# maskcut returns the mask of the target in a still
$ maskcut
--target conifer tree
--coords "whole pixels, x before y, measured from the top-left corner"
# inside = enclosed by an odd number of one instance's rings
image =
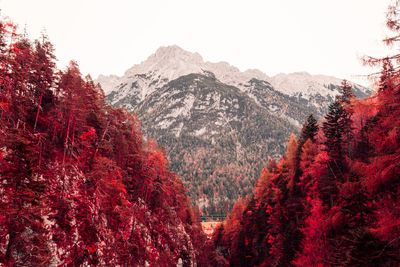
[[[351,101],[353,101],[355,97],[352,91],[351,85],[346,81],[348,80],[344,80],[343,79],[342,84],[340,91],[340,95],[337,96],[337,100],[342,106],[345,112],[343,115],[344,132],[344,136],[346,143],[347,156],[351,159],[352,154],[351,151],[351,141],[353,137],[352,132],[352,120],[353,110],[352,106]]]
[[[342,146],[344,129],[346,128],[344,118],[346,115],[345,111],[339,101],[334,101],[329,107],[329,111],[325,118],[322,129],[326,138],[325,144],[327,152],[326,155],[320,153],[321,157],[327,159],[325,163],[319,167],[322,168],[326,168],[323,175],[314,178],[318,179],[317,187],[324,205],[328,205],[329,207],[333,207],[338,194],[338,183],[343,182],[344,178],[343,174],[345,170],[345,166],[343,158],[343,151]]]
[[[315,142],[315,136],[318,132],[319,128],[317,121],[314,117],[313,114],[310,114],[307,119],[304,123],[301,130],[300,136],[296,153],[296,178],[298,178],[302,175],[300,165],[300,159],[303,147],[305,143],[309,140],[312,142]]]
[[[355,97],[352,91],[352,87],[351,86],[347,80],[343,80],[341,85],[339,93],[340,93],[337,97],[337,101],[338,99],[339,103],[346,105],[350,104],[351,100],[353,100]]]
[[[310,138],[313,143],[315,140],[315,135],[317,134],[319,127],[317,121],[314,117],[313,114],[310,114],[307,119],[302,128],[300,138],[300,143],[303,144]]]
[[[344,109],[339,101],[335,101],[329,106],[329,110],[325,118],[322,129],[326,138],[325,144],[327,148],[328,154],[331,158],[332,164],[331,168],[335,170],[343,168],[343,153],[342,146],[343,136],[344,130],[346,126],[346,119],[345,121],[346,114]]]

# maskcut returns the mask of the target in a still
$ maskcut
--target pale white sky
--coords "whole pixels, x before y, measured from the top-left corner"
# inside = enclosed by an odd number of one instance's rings
[[[199,52],[205,60],[213,62],[226,61],[244,71],[249,68],[257,68],[271,76],[281,72],[307,71],[312,74],[323,74],[360,81],[353,76],[368,74],[374,71],[361,65],[359,58],[364,55],[383,56],[386,50],[380,41],[384,36],[385,13],[390,0],[196,0],[73,0],[0,0],[1,13],[20,25],[21,31],[26,23],[30,38],[37,38],[45,27],[51,42],[55,45],[58,64],[62,68],[72,59],[77,60],[83,74],[91,74],[94,79],[100,74],[113,74],[122,75],[128,68],[144,60],[159,47],[175,44],[190,52]]]

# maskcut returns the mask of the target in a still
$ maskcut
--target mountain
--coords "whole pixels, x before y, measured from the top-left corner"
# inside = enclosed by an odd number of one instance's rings
[[[165,83],[186,74],[195,73],[201,73],[205,71],[210,71],[221,81],[227,84],[235,86],[245,91],[245,85],[253,78],[260,80],[268,81],[278,91],[290,96],[296,96],[307,99],[318,94],[324,97],[337,95],[337,86],[340,86],[342,80],[334,77],[322,75],[311,75],[306,72],[299,72],[288,74],[282,73],[272,77],[269,76],[256,69],[247,70],[243,72],[226,62],[210,63],[212,62],[205,62],[199,54],[186,51],[175,45],[171,46],[161,47],[144,61],[127,70],[123,76],[119,77],[115,75],[105,76],[101,74],[97,80],[101,85],[106,94],[108,94],[113,91],[119,91],[124,84],[140,80],[153,78],[154,83],[150,86],[146,88],[145,92],[151,92],[157,84]],[[352,83],[353,86],[360,97],[370,95],[372,91],[362,86]],[[158,77],[162,81],[155,82]]]
[[[193,202],[199,205],[205,213],[225,213],[239,197],[243,197],[251,191],[255,181],[269,157],[277,158],[285,152],[284,145],[291,133],[296,133],[309,114],[313,114],[320,119],[337,94],[342,80],[333,77],[304,73],[282,74],[270,77],[258,70],[248,70],[243,72],[225,62],[213,63],[204,61],[199,54],[186,51],[177,46],[170,46],[160,48],[146,60],[128,69],[122,77],[112,76],[100,76],[97,80],[107,95],[107,101],[114,106],[123,107],[132,113],[136,113],[142,122],[144,134],[154,139],[165,148],[172,170],[182,177]],[[353,89],[359,96],[364,97],[370,93],[369,89],[352,83]]]
[[[100,75],[96,81],[100,83],[108,98],[109,102],[115,106],[127,108],[130,112],[135,112],[137,106],[149,95],[169,82],[184,75],[195,73],[206,74],[210,72],[220,81],[226,84],[234,86],[254,99],[259,104],[284,116],[297,126],[301,124],[310,111],[319,117],[326,112],[328,106],[336,96],[341,85],[342,79],[323,75],[312,75],[305,72],[300,72],[288,74],[279,74],[271,78],[257,69],[242,71],[226,62],[213,63],[204,61],[199,54],[186,51],[175,45],[173,46],[161,47],[144,61],[127,70],[122,77],[112,75],[106,76]],[[271,103],[271,98],[265,98],[264,92],[270,91],[274,89],[273,96],[280,92],[286,99],[291,98],[291,102],[297,102],[304,108],[308,109],[305,114],[299,116],[304,119],[299,118],[298,109],[292,112]],[[370,89],[350,82],[357,97],[363,98],[373,93]],[[266,101],[271,104],[265,106]],[[257,89],[253,88],[257,83]]]
[[[191,197],[195,199],[201,208],[208,207],[209,213],[223,213],[231,208],[232,200],[245,195],[252,189],[254,181],[253,177],[257,177],[268,156],[273,157],[279,156],[284,148],[285,139],[292,132],[296,131],[295,127],[288,122],[272,114],[257,104],[252,98],[240,91],[235,87],[224,84],[213,77],[200,74],[189,74],[174,80],[150,95],[136,109],[147,137],[157,138],[158,143],[167,149],[172,169],[184,178]]]

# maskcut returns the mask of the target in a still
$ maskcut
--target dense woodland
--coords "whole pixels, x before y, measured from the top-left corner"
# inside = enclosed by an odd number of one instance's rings
[[[31,42],[25,35],[17,35],[15,26],[11,22],[0,21],[0,241],[0,266],[80,266],[84,265],[119,266],[171,266],[181,262],[185,265],[193,263],[204,265],[205,258],[202,253],[205,240],[198,218],[193,212],[180,178],[170,171],[163,152],[158,148],[154,141],[143,138],[136,118],[124,110],[110,107],[105,102],[101,88],[95,85],[90,77],[83,78],[76,63],[72,61],[65,71],[56,70],[52,44],[45,38]]]
[[[56,70],[52,44],[45,38],[31,42],[25,35],[18,35],[12,22],[0,21],[0,264],[6,266],[82,266],[175,266],[179,262],[187,266],[400,266],[400,54],[382,59],[367,58],[365,63],[381,65],[382,70],[378,77],[376,94],[364,100],[355,99],[347,82],[343,82],[341,95],[330,106],[324,120],[319,124],[311,114],[304,124],[299,137],[291,136],[287,144],[287,152],[279,162],[271,159],[262,172],[253,197],[238,201],[225,222],[219,225],[209,242],[203,234],[196,214],[190,206],[185,189],[180,178],[170,171],[163,152],[154,141],[144,138],[140,132],[139,121],[125,110],[113,108],[106,104],[102,90],[88,77],[83,78],[76,63],[72,61],[65,71]],[[389,44],[396,44],[400,39],[399,17],[396,6],[389,9],[387,25],[395,34],[385,41]]]
[[[287,151],[280,161],[270,160],[262,172],[253,197],[244,201],[238,201],[225,222],[218,227],[213,236],[213,242],[216,253],[213,258],[222,266],[400,266],[400,81],[399,54],[382,59],[366,58],[364,63],[382,66],[382,71],[377,76],[377,92],[372,96],[363,100],[355,99],[346,80],[342,85],[341,95],[331,104],[323,122],[318,124],[312,114],[304,124],[299,137],[291,136],[287,144]],[[397,6],[389,9],[387,26],[394,33],[393,37],[386,39],[386,43],[396,45],[400,38],[400,24]]]

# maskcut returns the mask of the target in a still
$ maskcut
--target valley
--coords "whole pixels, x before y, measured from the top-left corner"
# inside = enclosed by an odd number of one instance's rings
[[[213,63],[204,61],[199,54],[186,51],[174,45],[160,48],[145,61],[130,68],[122,77],[101,75],[96,81],[100,83],[107,96],[107,100],[112,106],[125,108],[130,112],[136,114],[141,121],[143,133],[146,137],[155,139],[165,150],[172,171],[176,172],[182,179],[193,204],[199,206],[201,216],[214,215],[225,216],[238,198],[244,198],[252,194],[255,182],[269,158],[278,159],[284,152],[286,143],[291,133],[298,134],[302,124],[311,113],[317,118],[321,118],[338,93],[342,80],[332,77],[305,73],[281,74],[270,77],[258,70],[248,70],[243,72],[226,62]],[[359,97],[365,97],[373,92],[369,89],[351,82],[354,93]]]

